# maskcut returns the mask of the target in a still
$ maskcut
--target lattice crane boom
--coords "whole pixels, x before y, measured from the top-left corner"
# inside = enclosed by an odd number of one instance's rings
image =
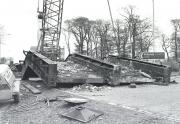
[[[60,59],[61,53],[60,47],[59,44],[60,37],[61,31],[62,18],[63,12],[63,8],[64,0],[43,0],[43,4],[42,11],[39,11],[39,6],[38,9],[38,14],[39,12],[38,19],[42,20],[41,21],[40,37],[39,40],[37,50],[39,52],[43,55],[51,59],[52,60],[57,61]]]

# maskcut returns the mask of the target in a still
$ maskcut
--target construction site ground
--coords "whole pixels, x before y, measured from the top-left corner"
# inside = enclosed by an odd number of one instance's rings
[[[53,88],[49,89],[41,81],[37,80],[26,81],[22,81],[21,90],[21,100],[19,104],[15,104],[11,101],[0,103],[0,124],[64,124],[78,124],[82,122],[69,119],[61,116],[61,114],[75,107],[79,106],[83,106],[89,108],[95,109],[103,112],[104,114],[89,122],[89,124],[171,124],[180,123],[180,108],[179,110],[180,102],[180,76],[174,75],[171,80],[175,79],[179,83],[175,84],[171,84],[167,86],[162,86],[149,84],[139,85],[135,88],[130,88],[127,86],[121,86],[115,87],[105,86],[95,87],[90,90],[85,89],[83,90],[74,87],[70,88]],[[70,97],[83,97],[89,99],[87,103],[80,105],[70,105],[63,100],[65,98],[69,98]],[[30,91],[23,87],[23,83],[29,83],[42,91],[42,93],[37,95],[31,93]],[[63,99],[62,100],[49,103],[49,105],[42,100],[45,98],[51,98],[59,96],[58,97]]]

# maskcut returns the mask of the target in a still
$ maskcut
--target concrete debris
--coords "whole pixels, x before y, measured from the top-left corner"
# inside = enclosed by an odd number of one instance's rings
[[[89,84],[82,84],[84,85],[75,86],[71,89],[74,91],[84,91],[82,90],[87,91],[87,90],[91,92],[97,91],[101,91],[101,90],[105,88],[103,87],[99,87]]]
[[[179,83],[174,80],[169,83],[173,84],[177,84]]]
[[[91,96],[106,96],[103,94],[94,94]]]
[[[72,61],[68,61],[64,62],[59,62],[57,65],[59,66],[57,68],[60,75],[72,76],[69,74],[73,74],[78,72],[82,72],[87,73],[88,72],[92,72],[92,69],[89,69],[88,67],[75,63]]]
[[[141,71],[142,70],[134,70],[134,68],[130,67],[125,66],[127,67],[122,67],[121,76],[122,77],[128,77],[126,76],[137,77],[141,76],[144,77],[151,78],[151,76],[147,74],[146,73]]]
[[[136,84],[134,83],[132,83],[128,86],[131,88],[136,88]]]
[[[29,90],[22,85],[20,88],[21,92],[22,91],[28,92]]]
[[[154,86],[155,85],[167,86],[170,84],[168,83],[157,82],[153,82]]]
[[[111,87],[107,87],[108,90],[112,90],[112,88]]]
[[[155,82],[155,78],[154,80],[150,75],[146,73],[141,71],[142,70],[133,70],[135,69],[130,66],[129,67],[127,66],[123,66],[122,69],[120,79],[119,78],[120,83],[133,83],[131,82],[136,83],[150,83]]]
[[[48,97],[38,98],[38,97],[37,95],[36,101],[41,102],[43,102],[48,105],[47,106],[51,105],[50,104],[50,102],[62,101],[65,99],[61,97],[69,97],[66,95],[62,95],[60,96],[52,97]]]
[[[41,88],[41,85],[36,85],[37,88]]]
[[[148,74],[144,72],[143,72],[140,70],[139,72],[141,75],[150,79],[152,79],[152,77]]]

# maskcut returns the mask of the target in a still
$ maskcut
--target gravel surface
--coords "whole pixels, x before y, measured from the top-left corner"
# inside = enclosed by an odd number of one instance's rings
[[[21,102],[18,104],[14,104],[10,102],[6,103],[1,103],[0,106],[0,124],[64,124],[81,124],[81,122],[69,119],[61,116],[61,114],[72,108],[79,106],[80,105],[74,106],[70,105],[63,101],[63,99],[64,98],[75,97],[74,95],[67,93],[64,92],[60,89],[49,89],[45,88],[39,81],[38,83],[34,81],[33,84],[31,81],[31,85],[38,86],[42,92],[43,93],[38,95],[34,95],[31,93],[26,89],[22,87],[21,88]],[[89,108],[95,109],[103,112],[104,114],[93,120],[88,123],[91,124],[175,124],[176,122],[171,121],[143,113],[135,112],[137,111],[130,110],[120,107],[114,105],[110,105],[106,103],[94,101],[95,100],[89,100],[89,102],[85,104],[81,105],[82,106]],[[50,98],[57,97],[55,96],[59,96],[62,100],[53,102],[50,102],[49,107],[43,100],[45,97]]]

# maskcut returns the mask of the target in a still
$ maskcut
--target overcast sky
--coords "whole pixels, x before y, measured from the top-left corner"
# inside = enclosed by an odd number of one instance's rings
[[[37,32],[38,28],[37,13],[37,6],[38,0],[0,0],[0,25],[4,25],[4,36],[1,38],[3,43],[0,48],[0,56],[13,57],[16,63],[20,59],[24,59],[23,50],[29,50],[30,46],[34,46],[37,45]],[[69,19],[80,16],[84,16],[93,19],[110,19],[107,3],[107,0],[64,0],[64,7],[63,20]],[[155,0],[155,24],[161,32],[166,33],[168,36],[172,32],[172,28],[170,20],[176,18],[180,18],[180,0]],[[118,14],[123,12],[122,8],[127,6],[132,5],[136,6],[136,13],[143,17],[147,17],[152,19],[152,0],[109,0],[112,10],[113,18],[123,18]]]

